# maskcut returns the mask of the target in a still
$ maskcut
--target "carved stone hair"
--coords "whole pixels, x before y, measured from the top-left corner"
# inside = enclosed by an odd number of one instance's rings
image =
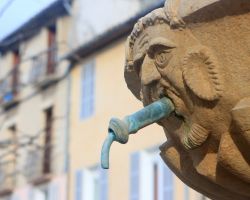
[[[134,46],[136,40],[144,30],[148,27],[153,26],[158,24],[162,24],[164,23],[169,25],[171,29],[184,28],[185,24],[181,18],[179,14],[179,6],[180,0],[167,0],[165,4],[164,8],[160,8],[155,10],[138,20],[139,21],[135,24],[133,29],[130,35],[127,40],[126,51],[126,69],[129,70],[129,68],[133,67],[133,61],[132,54]]]

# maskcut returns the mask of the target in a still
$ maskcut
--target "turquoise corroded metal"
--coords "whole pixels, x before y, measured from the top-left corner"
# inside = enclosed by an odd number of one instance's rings
[[[139,130],[144,127],[156,122],[162,119],[163,118],[167,117],[174,111],[174,107],[173,103],[167,98],[165,97],[149,105],[135,113],[131,115],[127,116],[122,120],[116,118],[112,118],[109,124],[108,135],[103,145],[101,155],[101,164],[102,168],[107,169],[109,168],[109,156],[110,148],[113,142],[116,141],[122,144],[123,144],[127,143],[129,138],[129,134],[134,134]]]

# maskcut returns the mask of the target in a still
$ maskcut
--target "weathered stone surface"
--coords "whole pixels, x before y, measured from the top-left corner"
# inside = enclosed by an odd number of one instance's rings
[[[165,7],[156,10],[139,20],[127,41],[125,75],[125,79],[130,90],[145,106],[165,95],[172,100],[176,109],[176,113],[167,119],[161,120],[159,124],[163,126],[168,140],[161,147],[161,156],[166,163],[179,178],[189,186],[213,199],[224,200],[245,200],[250,199],[250,0],[209,0],[205,1],[191,0],[167,0]]]

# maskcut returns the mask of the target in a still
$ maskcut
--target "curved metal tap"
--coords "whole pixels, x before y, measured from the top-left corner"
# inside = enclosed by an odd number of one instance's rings
[[[165,117],[168,117],[174,110],[174,106],[172,102],[168,98],[164,97],[164,98],[154,102],[135,113],[131,115],[127,116],[122,120],[116,118],[112,118],[109,123],[108,135],[102,147],[101,158],[101,164],[102,168],[107,169],[109,168],[109,156],[110,148],[113,142],[116,141],[122,144],[123,144],[127,143],[129,138],[129,134],[134,134],[139,130],[144,127],[156,122]]]

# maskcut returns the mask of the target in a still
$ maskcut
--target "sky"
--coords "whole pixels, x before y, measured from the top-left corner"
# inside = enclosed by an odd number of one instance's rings
[[[17,29],[23,24],[29,20],[29,19],[35,15],[40,12],[52,3],[58,0],[0,0],[0,41],[2,40],[6,37],[11,33]]]
[[[151,7],[155,4],[165,0],[78,0],[75,6],[74,12],[72,16],[73,20],[72,22],[73,24],[71,28],[71,32],[69,37],[71,46],[77,46],[77,44],[81,44],[86,43],[92,40],[93,38],[98,36],[129,19],[137,14],[146,8]]]
[[[86,43],[99,35],[134,16],[139,12],[160,2],[165,0],[77,0],[73,6],[72,21],[72,25],[71,30],[72,30],[69,34],[69,42],[73,48],[79,44]],[[56,1],[61,1],[59,0],[0,0],[0,42],[4,39],[10,34],[16,30],[31,18],[37,14]]]

